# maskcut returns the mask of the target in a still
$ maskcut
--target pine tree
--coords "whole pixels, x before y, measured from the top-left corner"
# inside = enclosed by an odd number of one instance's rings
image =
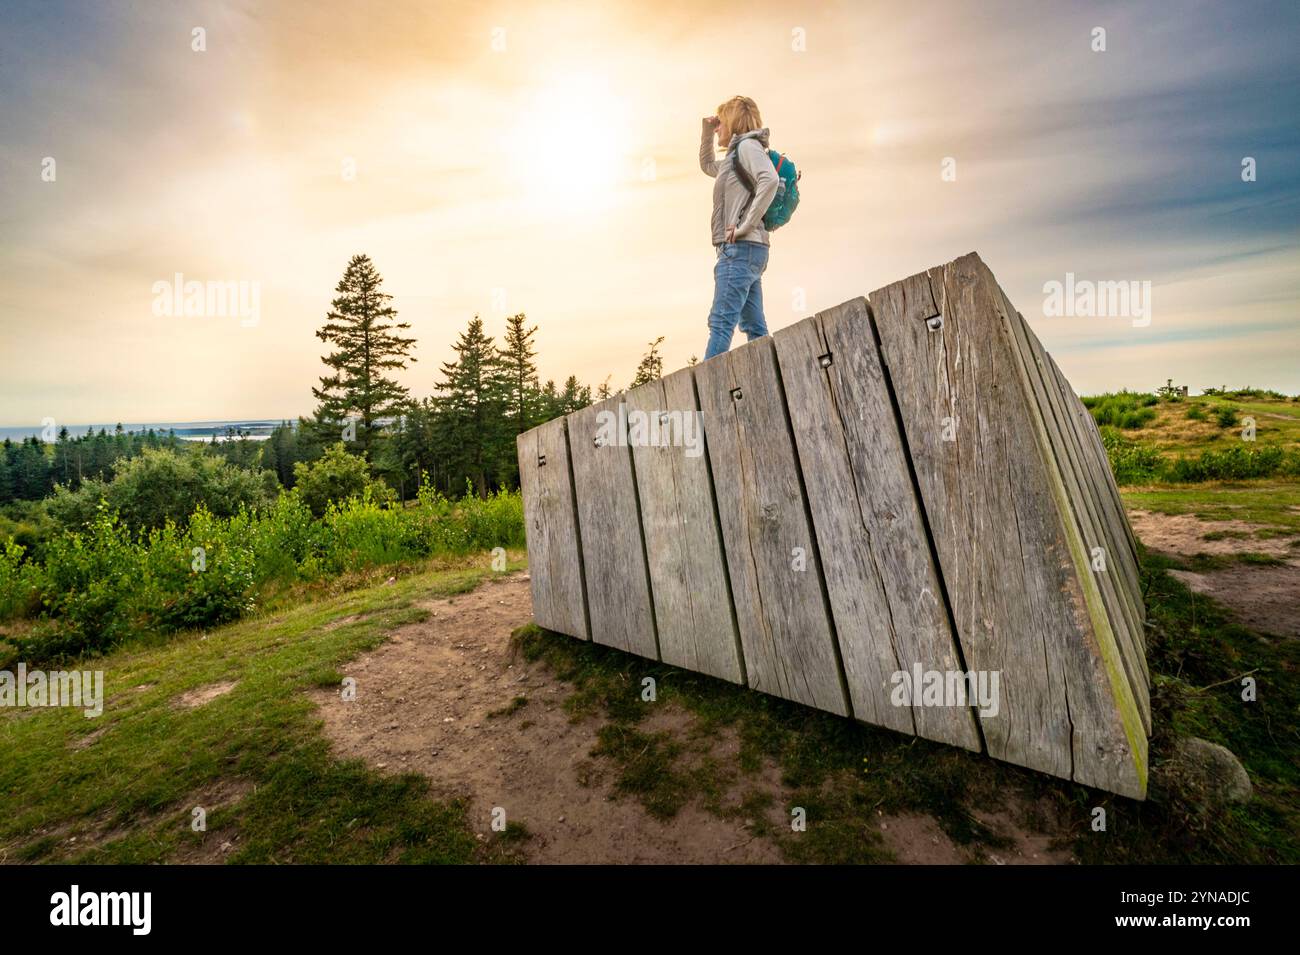
[[[467,477],[480,497],[486,495],[490,478],[502,461],[511,423],[505,418],[508,396],[508,383],[492,338],[484,334],[482,321],[475,315],[455,344],[456,360],[442,364],[443,381],[437,383],[437,454],[445,463],[449,492],[459,490],[455,483]]]
[[[531,340],[538,327],[526,328],[524,312],[506,318],[505,348],[497,350],[507,383],[509,413],[514,422],[515,433],[520,434],[532,427],[537,414],[537,368],[533,359],[537,356]]]
[[[376,430],[383,419],[398,417],[409,402],[408,391],[385,372],[404,369],[415,340],[395,334],[411,325],[395,321],[397,311],[388,304],[393,297],[381,291],[382,278],[367,255],[356,255],[351,259],[339,284],[326,323],[315,335],[336,349],[321,359],[333,372],[320,379],[321,387],[311,389],[319,404],[314,415],[314,427],[323,434],[331,430],[336,437],[347,419],[356,419],[355,443],[367,461],[371,460]]]
[[[590,386],[580,385],[576,376],[571,375],[565,381],[564,388],[559,397],[559,414],[567,414],[588,406],[592,403],[592,396]]]
[[[657,380],[663,376],[663,359],[657,350],[664,340],[664,335],[649,343],[649,350],[642,358],[639,364],[630,388],[634,388],[640,385]]]

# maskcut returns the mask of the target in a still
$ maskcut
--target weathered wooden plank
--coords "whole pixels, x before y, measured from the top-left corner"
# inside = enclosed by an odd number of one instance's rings
[[[899,706],[894,702],[897,673],[911,680],[918,663],[924,672],[963,672],[933,560],[889,390],[883,373],[865,299],[860,298],[776,332],[774,342],[854,714],[862,721],[979,751],[982,747],[970,706]]]
[[[771,338],[765,337],[703,362],[694,369],[748,683],[752,688],[842,715],[851,713],[823,590],[814,537],[808,518]]]
[[[1135,577],[1129,582],[1141,617],[1145,621],[1145,604],[1139,571],[1140,563],[1137,544],[1096,423],[1090,412],[1070,387],[1066,378],[1056,362],[1048,355],[1048,360],[1066,396],[1081,442],[1091,461],[1100,486],[1114,535],[1121,541],[1121,549],[1126,551],[1126,564],[1134,568]]]
[[[1112,632],[1095,624],[1106,611],[1087,573],[1086,553],[1077,529],[1063,517],[1069,507],[1063,479],[1050,452],[1045,427],[1011,337],[1012,331],[995,281],[976,255],[876,291],[870,298],[947,591],[965,661],[973,669],[1000,673],[1002,694],[1000,712],[980,722],[991,756],[1138,798],[1146,791],[1146,737]]]
[[[692,371],[688,368],[629,391],[625,397],[629,421],[629,432],[662,662],[743,684],[744,672],[705,448]]]
[[[581,544],[593,641],[656,660],[659,656],[631,454],[626,442],[626,419],[620,411],[620,395],[572,413],[567,420]]]
[[[555,419],[518,436],[517,449],[529,564],[534,619],[539,626],[586,640],[590,638],[586,601],[565,419]]]
[[[1149,734],[1150,730],[1148,697],[1149,672],[1144,649],[1142,594],[1136,559],[1121,526],[1127,525],[1108,464],[1104,460],[1098,463],[1076,416],[1077,397],[1028,324],[1017,314],[1021,328],[1037,363],[1037,369],[1050,400],[1060,434],[1065,440],[1079,478],[1084,503],[1088,508],[1105,553],[1105,566],[1112,589],[1121,602],[1131,647],[1143,674],[1142,689],[1137,693]]]
[[[1072,429],[1061,408],[1061,396],[1054,380],[1049,383],[1043,350],[1022,319],[999,289],[1005,315],[1012,333],[1011,339],[1024,367],[1031,394],[1044,425],[1047,451],[1052,455],[1063,482],[1068,505],[1061,517],[1073,522],[1072,529],[1081,538],[1086,560],[1083,585],[1095,587],[1105,612],[1093,621],[1094,629],[1108,630],[1119,651],[1125,675],[1143,721],[1144,733],[1150,733],[1150,715],[1145,655],[1139,649],[1133,627],[1140,626],[1125,602],[1127,598],[1117,584],[1117,577],[1122,571],[1112,545],[1103,529],[1091,486],[1086,479]],[[1097,569],[1093,563],[1097,547],[1105,558],[1104,570]]]

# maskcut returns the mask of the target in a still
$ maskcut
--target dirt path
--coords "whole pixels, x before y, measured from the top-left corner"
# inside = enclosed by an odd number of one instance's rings
[[[345,703],[334,689],[313,693],[329,739],[340,756],[360,758],[387,772],[422,772],[447,796],[469,795],[474,828],[486,839],[494,807],[504,808],[507,820],[524,823],[532,837],[522,845],[527,861],[543,863],[779,863],[784,857],[774,839],[749,832],[740,819],[725,819],[691,802],[666,822],[650,816],[635,799],[614,797],[614,769],[592,753],[603,720],[594,718],[573,722],[561,705],[573,687],[555,678],[543,662],[530,663],[510,651],[510,632],[532,618],[529,585],[525,574],[492,580],[471,593],[424,604],[432,615],[427,621],[398,630],[383,646],[352,661],[343,672],[356,680],[356,701]],[[886,846],[904,863],[963,863],[971,860],[928,816],[878,816],[876,822]],[[983,860],[996,864],[1070,861],[1067,853],[1047,851],[1047,839],[1022,830],[1013,819],[987,820],[1018,843]],[[767,765],[758,774],[745,774],[724,803],[758,791],[772,795],[770,819],[774,826],[788,825],[788,799],[775,766]],[[667,703],[637,727],[647,733],[667,732],[691,739],[693,716]],[[737,764],[739,746],[726,732],[707,742],[709,758]],[[529,702],[512,708],[518,696]]]
[[[1208,596],[1228,607],[1243,624],[1259,631],[1289,638],[1300,638],[1300,554],[1286,537],[1257,538],[1253,535],[1262,526],[1240,521],[1202,521],[1191,515],[1171,515],[1135,510],[1129,516],[1136,536],[1149,548],[1173,556],[1187,558],[1202,554],[1232,558],[1246,553],[1263,554],[1284,561],[1279,564],[1232,563],[1220,568],[1202,571],[1175,570],[1170,572],[1195,592]]]
[[[471,593],[424,604],[434,615],[426,622],[399,630],[384,646],[353,661],[344,672],[357,680],[357,701],[345,704],[335,690],[316,694],[328,735],[342,755],[360,757],[384,770],[422,772],[448,795],[471,795],[471,817],[478,832],[486,836],[494,808],[504,808],[507,820],[523,822],[532,835],[524,849],[529,861],[557,863],[780,862],[780,850],[766,839],[755,839],[736,822],[721,819],[691,804],[666,823],[649,817],[635,799],[613,799],[606,768],[590,756],[600,724],[595,719],[574,723],[560,706],[572,688],[556,679],[542,663],[529,663],[509,651],[510,632],[532,618],[528,578],[518,575],[488,582]],[[647,729],[686,732],[691,716],[678,708],[664,706]],[[511,713],[501,713],[519,696],[529,701]]]

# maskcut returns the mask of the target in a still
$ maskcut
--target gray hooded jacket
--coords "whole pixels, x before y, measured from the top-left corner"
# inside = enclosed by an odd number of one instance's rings
[[[715,177],[711,223],[712,243],[716,246],[725,243],[727,227],[736,225],[735,241],[750,241],[770,245],[769,234],[761,221],[778,190],[779,178],[767,153],[769,138],[768,127],[740,134],[722,159],[715,159],[714,128],[707,124],[703,126],[699,157],[701,169],[709,176]],[[743,163],[755,185],[753,197],[732,166],[735,161]]]

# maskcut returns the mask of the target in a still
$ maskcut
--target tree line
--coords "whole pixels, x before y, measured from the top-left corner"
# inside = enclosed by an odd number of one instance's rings
[[[197,447],[173,433],[94,430],[75,437],[64,427],[52,445],[34,437],[18,442],[5,440],[0,457],[0,503],[40,500],[52,494],[57,484],[76,491],[85,481],[109,482],[121,464],[149,450],[191,448],[242,468],[271,471],[286,489],[296,484],[295,464],[319,461],[337,443],[364,460],[371,473],[406,501],[425,481],[446,494],[458,497],[468,489],[480,496],[518,484],[515,436],[537,425],[618,393],[608,378],[594,389],[571,374],[561,383],[540,380],[535,339],[537,328],[521,313],[507,317],[500,344],[475,315],[452,346],[453,355],[437,369],[429,396],[415,398],[394,376],[416,360],[410,353],[416,343],[383,290],[382,277],[367,255],[355,255],[348,263],[317,337],[329,347],[322,360],[327,369],[311,392],[317,404],[312,415],[278,425],[264,442],[233,434]],[[629,388],[662,376],[661,337],[650,343]]]

